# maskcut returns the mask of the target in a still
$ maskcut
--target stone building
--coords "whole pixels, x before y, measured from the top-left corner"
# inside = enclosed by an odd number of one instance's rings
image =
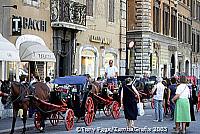
[[[50,14],[50,0],[16,0],[5,0],[0,2],[0,16],[1,20],[0,27],[1,34],[15,46],[18,51],[18,55],[20,58],[20,62],[0,61],[0,75],[1,73],[0,79],[5,80],[9,79],[12,80],[19,80],[19,75],[27,75],[30,81],[31,74],[39,76],[42,80],[47,76],[53,77],[54,69],[54,63],[56,59],[53,52],[53,31],[51,27]],[[11,115],[10,110],[4,110],[2,105],[0,111],[0,117],[5,117]],[[9,48],[6,49],[9,51]]]
[[[118,68],[121,75],[125,75],[125,64],[126,32],[126,1],[124,0],[96,0],[85,0],[87,8],[86,13],[86,24],[87,30],[82,32],[77,33],[77,38],[75,60],[75,66],[74,70],[79,74],[90,74],[94,78],[104,75],[105,69],[108,65],[108,60],[114,60],[114,65]]]
[[[191,73],[191,27],[192,23],[191,16],[191,4],[189,0],[183,0],[179,1],[175,0],[128,0],[128,28],[127,37],[128,43],[132,41],[136,44],[132,50],[130,69],[130,74],[134,74],[138,76],[144,74],[144,72],[148,72],[154,75],[165,77],[169,77],[173,76],[178,72],[184,72],[188,75],[192,74]]]
[[[103,74],[105,66],[107,66],[109,59],[113,59],[115,64],[120,70],[120,74],[124,74],[125,70],[125,52],[126,38],[126,7],[126,0],[108,0],[110,1],[102,0],[101,1],[95,0],[79,0],[71,1],[65,0],[61,1],[55,0],[51,0],[51,12],[54,42],[54,51],[57,59],[56,76],[70,75],[74,73],[79,74],[89,74],[93,77],[97,77]],[[119,62],[122,63],[119,67]]]
[[[198,0],[192,0],[192,75],[196,76],[199,80],[200,76],[200,1]]]

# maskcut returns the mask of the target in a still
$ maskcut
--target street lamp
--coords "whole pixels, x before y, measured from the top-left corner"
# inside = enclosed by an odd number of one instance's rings
[[[177,22],[176,33],[176,38],[177,36],[176,41],[176,48],[177,48],[175,53],[176,61],[175,73],[175,75],[177,71],[178,73],[178,41],[179,43],[178,38],[178,19],[179,21],[178,16],[178,4],[179,0],[175,0],[174,4],[177,8],[177,20],[176,24]],[[180,67],[179,66],[179,68],[180,68]]]
[[[2,36],[4,33],[4,26],[3,28],[4,22],[4,8],[12,8],[17,9],[17,5],[3,5],[2,8],[3,6],[3,11],[2,16],[3,14],[2,19]]]

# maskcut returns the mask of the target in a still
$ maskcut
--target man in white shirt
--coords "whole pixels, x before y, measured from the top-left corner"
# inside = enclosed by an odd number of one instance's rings
[[[155,120],[153,121],[157,121],[162,122],[163,120],[163,105],[164,91],[166,87],[162,84],[162,80],[164,80],[160,77],[158,77],[157,80],[158,83],[154,86],[152,90],[152,94],[154,94],[153,99],[154,99],[155,111]]]
[[[105,74],[105,78],[106,78],[108,83],[115,83],[113,84],[117,85],[117,81],[118,71],[117,67],[113,66],[113,60],[109,60],[109,65],[106,69]]]

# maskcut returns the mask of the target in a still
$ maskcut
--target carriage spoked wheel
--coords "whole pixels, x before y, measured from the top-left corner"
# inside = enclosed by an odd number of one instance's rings
[[[67,109],[65,117],[65,126],[67,131],[71,130],[73,128],[74,124],[74,113],[72,109]]]
[[[117,101],[113,101],[112,105],[111,106],[111,110],[110,108],[111,112],[111,113],[114,119],[118,119],[120,116],[120,105]]]
[[[59,113],[57,112],[53,113],[52,113],[49,118],[51,124],[54,126],[58,125],[59,121]]]
[[[94,106],[93,99],[91,97],[87,97],[86,103],[85,106],[86,111],[84,121],[87,126],[90,126],[92,123],[94,116]]]
[[[40,112],[35,112],[34,118],[34,122],[35,128],[39,130],[41,127],[41,116]]]
[[[104,114],[107,116],[111,116],[111,114],[110,105],[105,105],[103,109]]]

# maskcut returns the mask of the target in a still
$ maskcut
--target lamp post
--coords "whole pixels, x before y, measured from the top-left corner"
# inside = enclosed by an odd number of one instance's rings
[[[17,5],[3,5],[2,8],[3,8],[2,12],[3,10],[2,17],[2,35],[4,35],[4,8],[12,8],[17,9]]]
[[[175,73],[175,75],[177,71],[178,73],[178,64],[179,66],[178,62],[178,19],[179,21],[178,16],[178,4],[179,0],[176,0],[174,3],[174,4],[177,8],[177,20],[176,24],[177,22],[176,33],[176,38],[177,36],[176,41],[176,49],[177,47],[175,54],[176,62]],[[180,68],[181,67],[179,67],[179,68]]]

